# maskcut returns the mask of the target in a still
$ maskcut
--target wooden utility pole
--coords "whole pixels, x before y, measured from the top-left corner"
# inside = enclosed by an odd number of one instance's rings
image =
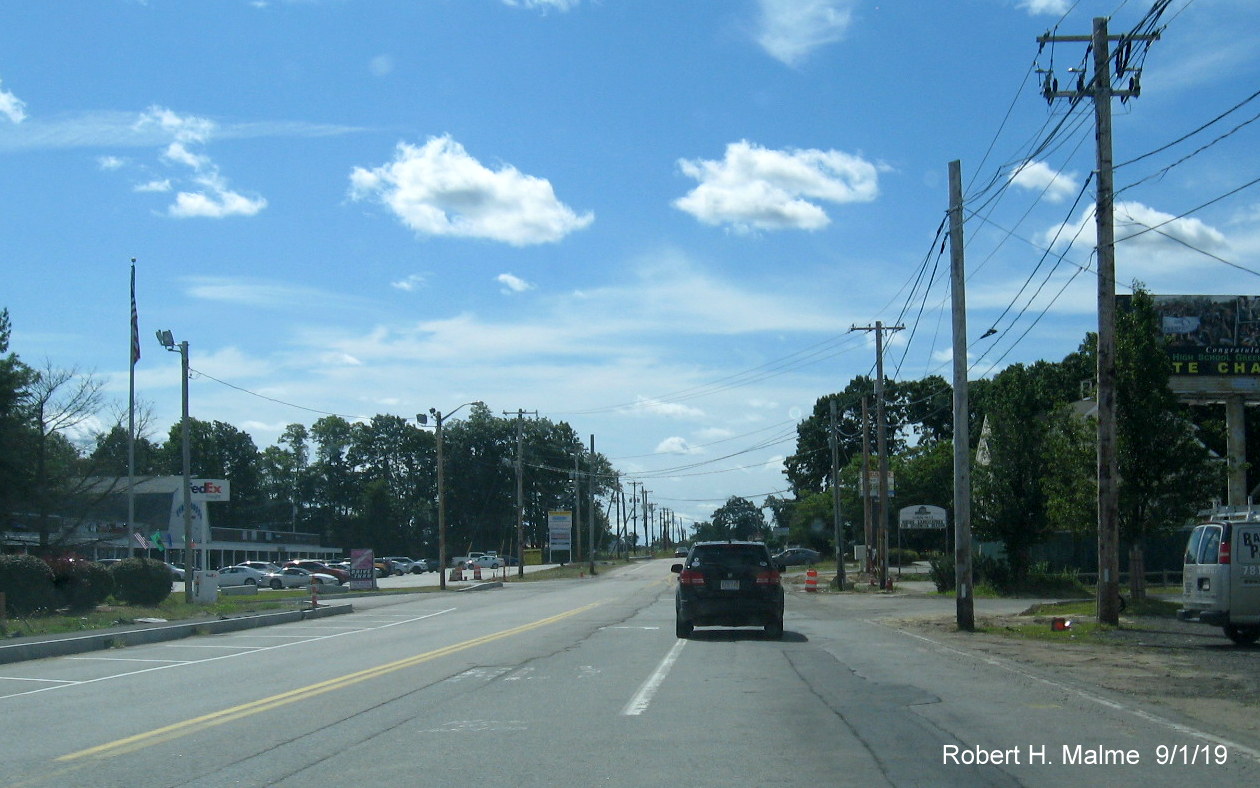
[[[835,543],[836,573],[832,587],[842,591],[846,589],[845,562],[845,546],[840,501],[838,436],[836,399],[830,397],[829,440],[831,456],[831,488],[833,500],[833,527]]]
[[[891,584],[888,574],[888,527],[890,511],[888,481],[888,454],[886,420],[884,400],[883,335],[885,331],[893,331],[904,330],[904,326],[885,326],[877,320],[874,327],[861,327],[853,326],[850,330],[874,331],[876,338],[876,379],[875,383],[876,413],[876,430],[877,450],[879,458],[879,494],[876,524],[878,536],[878,553],[881,590],[890,590]]]
[[[963,194],[960,161],[949,163],[951,276],[953,332],[953,452],[954,470],[953,505],[956,606],[956,624],[960,630],[974,631],[974,605],[972,584],[970,502],[970,471],[967,336],[965,293],[963,228]]]
[[[874,551],[875,543],[874,534],[873,501],[869,484],[870,470],[870,426],[868,397],[862,396],[862,427],[863,431],[862,448],[861,480],[860,485],[863,503],[864,533],[866,552],[864,563],[866,571],[874,584]]]
[[[1139,72],[1133,72],[1128,89],[1112,89],[1110,41],[1121,41],[1116,70],[1118,76],[1124,76],[1128,69],[1126,52],[1134,41],[1157,41],[1159,34],[1109,36],[1107,18],[1094,18],[1091,36],[1039,36],[1039,44],[1063,42],[1089,42],[1093,55],[1093,77],[1087,81],[1081,74],[1073,90],[1060,91],[1052,72],[1046,72],[1042,93],[1048,101],[1058,98],[1092,98],[1096,125],[1096,155],[1097,175],[1096,219],[1098,274],[1097,400],[1098,562],[1097,605],[1099,623],[1119,625],[1118,480],[1116,405],[1114,208],[1111,99],[1135,97],[1140,94]]]
[[[523,524],[524,516],[523,471],[523,418],[527,412],[519,408],[515,413],[517,419],[516,452],[515,464],[517,521],[516,532],[518,559],[518,578],[524,578],[524,529]],[[528,414],[537,416],[537,410]],[[503,415],[511,415],[509,411]]]

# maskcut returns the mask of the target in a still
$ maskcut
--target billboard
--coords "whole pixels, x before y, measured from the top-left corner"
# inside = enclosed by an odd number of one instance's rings
[[[1172,376],[1184,377],[1260,377],[1260,296],[1180,295],[1157,295],[1152,297],[1162,330],[1169,342],[1168,351],[1172,365]],[[1117,309],[1123,310],[1128,308],[1132,296],[1117,296]]]
[[[947,516],[946,511],[943,507],[928,505],[919,505],[902,508],[900,512],[899,521],[901,529],[915,529],[944,530],[947,526]]]
[[[560,550],[569,552],[572,548],[572,513],[568,511],[548,511],[548,522],[550,549],[554,551]]]

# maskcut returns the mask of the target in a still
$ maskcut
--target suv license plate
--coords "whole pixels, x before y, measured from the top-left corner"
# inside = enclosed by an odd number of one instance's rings
[[[740,588],[740,581],[737,579],[722,579],[720,585],[720,589],[723,591],[738,591]]]

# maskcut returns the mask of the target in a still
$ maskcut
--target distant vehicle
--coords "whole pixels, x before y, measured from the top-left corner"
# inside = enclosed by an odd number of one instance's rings
[[[500,568],[504,565],[502,560],[496,555],[484,554],[467,561],[466,568],[471,569],[479,567],[482,568],[489,568],[493,569]]]
[[[685,563],[671,565],[671,571],[679,575],[676,593],[676,637],[684,639],[691,637],[695,626],[762,626],[767,637],[779,640],[783,634],[784,592],[778,569],[763,542],[700,542],[693,545]]]
[[[183,568],[169,563],[165,563],[170,573],[171,579],[173,581],[185,581],[185,572]]]
[[[821,561],[821,554],[817,551],[806,548],[790,548],[777,554],[773,557],[775,562],[782,567],[806,565],[812,565]]]
[[[260,571],[264,573],[279,571],[282,567],[274,563],[263,561],[252,560],[240,562],[236,566],[246,566]]]
[[[322,562],[310,559],[298,559],[285,562],[284,567],[294,566],[305,569],[311,572],[327,574],[334,576],[341,585],[350,581],[350,575],[349,571],[341,568],[327,565]]]
[[[334,576],[321,573],[313,573],[298,567],[286,567],[278,571],[265,574],[262,582],[273,589],[307,587],[311,585],[339,585],[338,580]]]
[[[689,548],[685,546],[677,546],[674,552],[674,557],[685,557],[688,553]]]
[[[415,561],[407,557],[398,556],[396,557],[385,557],[384,560],[392,562],[397,568],[401,569],[402,574],[418,573],[424,570],[417,570]]]
[[[253,585],[257,586],[265,582],[263,579],[266,573],[251,567],[238,565],[225,567],[219,570],[218,585],[222,587]]]
[[[468,568],[469,562],[489,553],[478,551],[470,551],[467,555],[455,556],[450,559],[452,567]]]
[[[435,572],[440,571],[440,564],[436,559],[426,558],[419,559],[416,559],[417,572]]]

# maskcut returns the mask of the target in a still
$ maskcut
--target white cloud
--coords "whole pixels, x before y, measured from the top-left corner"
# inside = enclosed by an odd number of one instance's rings
[[[388,75],[393,72],[394,68],[393,57],[383,54],[372,58],[369,63],[369,69],[370,73],[377,77],[383,77]]]
[[[357,299],[301,285],[250,278],[206,277],[185,277],[186,291],[189,296],[198,299],[246,306],[271,308],[288,307],[299,309],[325,309],[342,308],[358,304]]]
[[[139,192],[158,193],[168,192],[172,190],[172,185],[170,179],[162,179],[160,180],[154,180],[138,184],[133,187],[133,191]]]
[[[1017,6],[1027,10],[1030,15],[1052,15],[1061,16],[1067,13],[1070,9],[1072,4],[1070,0],[1023,0]]]
[[[1221,252],[1227,245],[1224,234],[1196,218],[1190,217],[1178,218],[1139,203],[1121,201],[1114,205],[1114,229],[1116,242],[1131,248],[1135,245],[1150,248],[1170,247],[1180,249],[1189,248]],[[1077,221],[1054,226],[1042,235],[1043,245],[1059,247],[1069,243],[1086,248],[1096,246],[1096,231],[1093,205],[1084,210]]]
[[[593,223],[593,213],[579,216],[557,199],[549,181],[522,173],[509,165],[493,172],[471,156],[449,136],[430,138],[422,148],[399,142],[392,162],[373,169],[357,167],[350,173],[352,199],[375,199],[388,207],[402,223],[420,235],[484,238],[519,246],[554,242]]]
[[[796,65],[818,48],[841,40],[851,25],[855,0],[759,0],[761,14],[757,41],[768,54],[788,65]]]
[[[26,119],[25,103],[11,92],[0,89],[0,113],[4,114],[14,124],[20,123]]]
[[[500,284],[505,285],[502,292],[507,293],[520,293],[535,289],[535,285],[509,273],[504,273],[495,278]]]
[[[1040,191],[1049,202],[1058,203],[1076,194],[1081,188],[1075,173],[1064,173],[1056,172],[1043,162],[1029,161],[1012,171],[1008,180],[1014,185],[1033,191]]]
[[[705,416],[705,411],[678,403],[664,402],[641,396],[636,396],[636,403],[632,406],[620,410],[624,413],[634,415],[653,415],[674,418],[699,419]]]
[[[690,446],[686,439],[681,437],[674,436],[665,439],[658,444],[654,451],[655,453],[662,454],[694,455],[702,453],[700,449]]]
[[[813,199],[837,203],[868,202],[878,197],[878,175],[880,167],[859,157],[833,150],[770,150],[745,141],[728,144],[723,161],[679,160],[679,166],[684,174],[699,181],[700,185],[673,203],[676,207],[711,225],[730,224],[737,230],[819,229],[831,223],[826,213]]]
[[[104,171],[113,171],[122,168],[125,164],[125,160],[121,158],[113,156],[101,156],[97,158],[98,167]]]
[[[155,127],[171,139],[160,155],[160,159],[169,165],[181,166],[192,170],[191,181],[201,189],[178,191],[174,201],[167,209],[167,215],[176,218],[219,218],[256,215],[268,205],[263,197],[248,197],[228,187],[228,182],[208,155],[193,150],[190,146],[205,144],[215,134],[216,126],[213,121],[195,116],[182,116],[166,108],[154,106],[144,112],[133,126],[137,131]],[[152,180],[135,188],[141,192],[163,192],[175,190],[175,185],[169,180]]]
[[[527,9],[556,10],[563,12],[576,8],[580,4],[581,0],[503,0],[504,4],[511,7],[523,8]]]
[[[389,283],[391,287],[407,292],[412,292],[427,285],[427,276],[419,274],[412,274],[400,280]]]

